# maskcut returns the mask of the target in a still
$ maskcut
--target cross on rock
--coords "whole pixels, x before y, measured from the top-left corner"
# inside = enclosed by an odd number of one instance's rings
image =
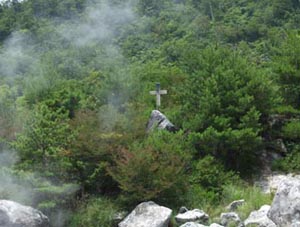
[[[156,91],[150,91],[151,96],[152,95],[156,95],[156,107],[158,110],[161,104],[161,97],[159,96],[166,94],[167,94],[167,90],[160,90],[160,83],[156,83]]]

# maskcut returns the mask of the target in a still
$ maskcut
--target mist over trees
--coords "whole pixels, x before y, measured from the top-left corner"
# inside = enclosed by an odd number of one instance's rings
[[[109,207],[108,211],[127,209],[142,201],[151,200],[174,207],[220,202],[224,198],[224,185],[243,184],[244,179],[252,178],[262,167],[259,158],[265,150],[279,151],[272,148],[280,138],[288,149],[285,157],[273,164],[275,168],[285,171],[300,171],[300,165],[300,109],[300,2],[296,0],[279,1],[253,0],[116,0],[112,1],[96,0],[7,0],[0,3],[0,139],[1,152],[0,180],[4,182],[0,187],[0,197],[19,201],[39,208],[51,217],[55,226],[99,226],[95,223],[89,223],[89,215],[93,218],[101,207]],[[157,131],[147,134],[145,128],[147,120],[155,106],[155,99],[148,92],[155,89],[155,82],[160,82],[162,87],[168,90],[168,94],[162,97],[162,110],[180,130],[176,133]],[[110,226],[109,212],[95,221]],[[16,185],[27,190],[22,194],[10,189]]]

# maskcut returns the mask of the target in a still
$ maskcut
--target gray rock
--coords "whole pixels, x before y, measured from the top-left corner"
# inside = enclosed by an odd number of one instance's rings
[[[179,223],[193,222],[204,223],[208,221],[209,217],[204,211],[198,209],[194,209],[181,214],[176,215],[175,218],[176,222]]]
[[[184,224],[179,227],[209,227],[195,222],[188,222]]]
[[[49,225],[49,220],[47,216],[46,216],[41,212],[31,207],[22,205],[18,203],[12,201],[4,200],[0,200],[0,226],[3,227],[48,227]]]
[[[300,222],[298,221],[296,222],[295,222],[290,226],[293,227],[300,227]]]
[[[237,208],[245,203],[245,201],[243,198],[242,200],[238,200],[234,201],[227,206],[226,209],[230,211],[233,211],[237,209]]]
[[[210,227],[224,227],[224,226],[214,223],[209,226]]]
[[[300,175],[284,174],[275,172],[270,175],[264,176],[262,178],[255,182],[255,185],[261,188],[264,193],[275,193],[282,182],[288,181],[296,179],[300,180]]]
[[[299,226],[300,218],[300,180],[296,178],[290,178],[290,179],[282,182],[279,186],[276,193],[274,198],[270,209],[268,213],[268,217],[277,225],[281,227],[295,226]]]
[[[170,221],[172,210],[168,208],[161,206],[158,205],[153,202],[149,201],[151,202],[144,202],[138,205],[118,226],[121,227],[167,227]]]
[[[231,225],[232,223],[236,225],[237,226],[243,226],[241,222],[240,218],[237,213],[233,212],[228,212],[230,213],[221,213],[221,217],[220,215],[221,221],[221,225],[226,226]]]
[[[126,217],[127,213],[128,212],[122,212],[124,211],[116,213],[115,213],[113,217],[113,224],[114,226],[118,226],[119,221],[120,222]]]
[[[188,211],[189,210],[185,207],[184,206],[180,207],[180,208],[178,212],[179,213],[184,213]]]
[[[245,226],[254,225],[254,224],[260,227],[276,227],[275,223],[267,217],[267,215],[268,211],[269,213],[270,207],[269,205],[263,205],[259,210],[251,212],[249,216],[244,222],[244,224]]]
[[[205,225],[204,225],[194,222],[188,222],[184,224],[179,227],[209,227]],[[209,226],[210,227],[224,227],[224,226],[214,223]]]
[[[150,118],[147,124],[147,132],[149,132],[155,129],[155,128],[162,129],[172,132],[175,132],[179,130],[170,122],[166,116],[159,111],[157,110],[153,110],[151,114]]]
[[[287,149],[282,139],[278,139],[274,141],[276,148],[274,149],[283,154],[285,154],[287,153]]]

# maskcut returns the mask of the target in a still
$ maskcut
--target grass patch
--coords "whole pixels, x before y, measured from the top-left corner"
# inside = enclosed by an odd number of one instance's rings
[[[262,192],[260,188],[243,183],[240,182],[236,184],[229,184],[224,186],[222,191],[222,195],[220,200],[215,200],[214,195],[209,192],[204,190],[200,187],[195,187],[190,191],[190,195],[188,195],[190,203],[188,209],[200,209],[207,213],[210,217],[209,223],[220,223],[220,215],[225,212],[229,212],[226,208],[230,203],[236,200],[244,199],[245,203],[234,212],[238,213],[239,217],[243,220],[247,219],[250,213],[255,210],[258,210],[261,206],[266,204],[271,205],[274,195],[272,194],[266,194]],[[176,215],[177,210],[174,214]]]
[[[246,201],[245,202],[242,206],[238,207],[237,212],[242,220],[245,220],[249,215],[252,211],[257,210],[263,205],[271,205],[274,195],[272,194],[266,194],[262,192],[260,188],[254,186],[240,185],[229,185],[224,188],[224,199],[223,203],[226,207],[229,203],[235,200],[243,199]]]
[[[103,197],[98,197],[96,198],[92,198],[88,201],[83,204],[73,216],[71,221],[69,225],[67,226],[72,227],[85,227],[89,226],[98,227],[110,227],[114,225],[114,219],[113,221],[114,216],[118,211],[117,207],[116,206],[112,201],[107,199]]]

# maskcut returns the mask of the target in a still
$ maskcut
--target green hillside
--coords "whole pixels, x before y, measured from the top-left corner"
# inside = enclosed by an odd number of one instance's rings
[[[264,162],[260,158],[264,152],[275,152],[283,157],[274,162],[272,168],[287,172],[296,172],[300,169],[300,2],[296,0],[180,0],[47,0],[7,0],[0,4],[0,139],[1,153],[0,180],[4,182],[0,188],[0,198],[17,200],[40,209],[50,217],[54,226],[111,226],[111,213],[122,210],[129,210],[140,202],[150,200],[177,209],[181,206],[207,208],[216,212],[216,206],[234,198],[229,189],[256,191],[249,182],[263,169]],[[174,133],[163,131],[146,132],[146,124],[155,105],[155,97],[149,94],[157,82],[169,93],[163,96],[161,110],[180,130]],[[278,141],[287,149],[277,149]],[[26,193],[14,194],[26,187]],[[58,219],[60,212],[64,214],[62,219]]]

